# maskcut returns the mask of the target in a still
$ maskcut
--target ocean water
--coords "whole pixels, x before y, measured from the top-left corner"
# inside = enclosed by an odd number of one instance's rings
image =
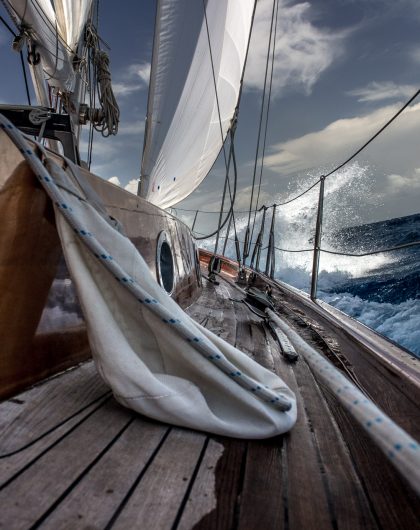
[[[399,344],[420,358],[420,245],[406,249],[363,257],[351,257],[322,253],[320,259],[318,297],[347,314]],[[366,213],[378,201],[371,191],[368,168],[355,163],[343,170],[330,181],[326,180],[322,248],[333,251],[359,253],[382,249],[413,241],[420,240],[420,213],[379,222],[366,222]],[[276,246],[281,249],[276,251],[275,277],[309,294],[313,252],[289,252],[285,250],[309,249],[313,246],[319,186],[292,203],[278,208],[276,215]],[[246,218],[237,217],[239,237],[243,239]],[[309,177],[293,190],[295,195],[308,186]],[[226,254],[233,258],[235,253],[233,243],[229,240]],[[212,250],[214,246],[214,239],[207,241],[205,246]],[[256,231],[258,232],[261,214],[257,214]],[[276,203],[280,200],[280,195],[273,198]],[[260,267],[264,269],[265,263],[263,258]],[[271,212],[265,224],[271,221]],[[266,236],[263,246],[268,245]]]

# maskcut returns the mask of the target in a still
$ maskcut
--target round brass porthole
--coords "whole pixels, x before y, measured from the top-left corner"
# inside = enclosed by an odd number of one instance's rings
[[[156,259],[157,278],[159,283],[165,290],[168,294],[172,293],[174,286],[174,265],[173,258],[168,236],[164,230],[159,234],[157,242]]]

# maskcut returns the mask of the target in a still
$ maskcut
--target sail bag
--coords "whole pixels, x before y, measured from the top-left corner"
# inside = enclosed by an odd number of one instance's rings
[[[281,378],[258,364],[243,353],[191,319],[154,279],[146,263],[133,244],[119,229],[84,183],[81,169],[66,160],[66,171],[52,160],[40,144],[36,144],[36,150],[10,122],[0,115],[0,128],[7,133],[28,163],[54,204],[57,226],[64,254],[85,318],[93,357],[99,373],[112,390],[116,399],[122,404],[151,418],[176,425],[229,436],[244,438],[265,438],[287,432],[296,422],[296,403],[294,395]],[[43,153],[43,161],[37,156],[37,152]]]
[[[283,433],[292,427],[296,419],[296,407],[294,394],[278,376],[264,368],[237,349],[191,319],[154,279],[146,263],[129,239],[121,233],[96,209],[87,201],[77,199],[83,192],[62,169],[50,161],[48,165],[51,177],[59,184],[63,200],[55,206],[58,230],[67,264],[75,284],[87,325],[89,340],[97,369],[120,403],[149,417],[172,424],[224,435],[243,438],[264,438]],[[224,359],[234,367],[230,373],[225,372],[196,349],[199,341],[209,343],[214,356]],[[290,411],[281,411],[276,406],[276,400],[258,396],[257,387],[264,388],[290,401]],[[256,382],[255,390],[245,388],[237,382],[238,377],[247,377]],[[95,238],[101,250],[93,253],[83,240]],[[76,220],[79,228],[70,225],[63,212],[70,209]],[[117,263],[123,276],[111,272],[107,266],[111,261]],[[139,285],[142,295],[137,297],[126,285]],[[168,315],[164,319],[151,309],[158,306]],[[187,339],[179,333],[178,326],[187,331]]]

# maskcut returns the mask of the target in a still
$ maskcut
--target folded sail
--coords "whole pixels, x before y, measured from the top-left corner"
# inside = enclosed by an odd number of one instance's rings
[[[50,0],[7,0],[18,23],[24,27],[31,40],[31,44],[35,46],[35,53],[39,54],[49,85],[56,87],[66,92],[73,92],[75,83],[75,73],[73,67],[73,59],[93,0],[83,0],[76,2],[69,0],[61,0],[54,2]]]
[[[254,0],[209,0],[205,3],[200,0],[159,0],[158,5],[154,47],[150,82],[145,144],[142,164],[141,195],[160,207],[169,207],[189,195],[201,182],[214,164],[230,126],[237,103],[251,26]],[[212,59],[217,89],[216,97],[212,67]],[[221,126],[219,121],[217,98],[220,107]],[[207,33],[204,6],[206,10],[209,38]]]

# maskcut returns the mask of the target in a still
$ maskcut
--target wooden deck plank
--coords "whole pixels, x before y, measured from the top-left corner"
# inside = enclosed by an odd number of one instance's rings
[[[186,430],[173,428],[153,461],[142,478],[139,484],[125,504],[111,527],[116,530],[125,530],[129,528],[159,529],[170,528],[175,520],[180,506],[183,500],[189,484],[202,452],[206,436]]]
[[[0,501],[5,508],[0,515],[0,527],[9,530],[36,525],[46,529],[97,528],[177,528],[222,529],[333,529],[419,528],[420,515],[417,500],[384,458],[330,395],[317,382],[303,360],[292,366],[283,361],[277,345],[260,319],[243,304],[228,299],[241,299],[241,294],[221,280],[220,285],[206,285],[198,301],[188,309],[189,314],[222,337],[227,339],[268,369],[276,371],[295,392],[298,400],[298,422],[291,432],[283,436],[263,441],[234,440],[166,426],[147,420],[119,406],[110,398],[105,405],[91,405],[24,451],[0,462],[0,478],[7,479],[18,473],[6,487],[0,488]],[[84,407],[102,386],[91,368],[86,366],[60,376],[66,380],[63,391],[58,377],[4,405],[0,406],[0,418],[12,423],[0,432],[0,442],[4,441],[7,447],[20,447],[17,443],[34,439],[63,418]],[[415,419],[410,416],[406,421],[411,424]],[[65,402],[61,408],[61,394]]]
[[[341,432],[325,399],[306,362],[303,359],[295,365],[294,369],[298,382],[305,381],[307,384],[300,384],[300,390],[306,412],[309,418],[319,452],[319,457],[324,473],[324,478],[327,484],[327,489],[330,508],[338,528],[352,530],[356,528],[371,529],[378,528],[377,522],[364,488],[356,471],[350,454]]]
[[[122,434],[110,449],[65,498],[44,522],[40,528],[54,530],[74,528],[105,528],[124,499],[131,486],[149,463],[169,427],[160,424],[147,421],[137,417]]]
[[[329,529],[334,527],[333,515],[329,505],[324,475],[313,433],[313,428],[304,405],[300,387],[312,383],[306,379],[302,379],[298,382],[295,375],[293,365],[285,362],[280,356],[278,346],[271,337],[267,335],[277,372],[295,393],[297,401],[297,421],[292,430],[283,436],[283,451],[282,455],[283,467],[283,497],[285,504],[285,526],[291,530],[310,529]]]
[[[59,427],[40,439],[35,443],[16,453],[11,456],[5,456],[0,459],[0,488],[14,476],[21,472],[25,468],[29,466],[56,444],[59,440],[63,438],[80,424],[84,422],[89,416],[93,414],[105,404],[111,397],[105,397],[100,400],[93,403],[81,412]]]
[[[114,401],[110,401],[89,418],[75,430],[42,456],[4,488],[0,492],[0,504],[3,508],[0,517],[0,526],[8,530],[27,528],[43,517],[60,496],[65,495],[68,489],[79,480],[89,466],[120,436],[133,417],[132,413],[118,405]]]
[[[343,408],[333,402],[332,398],[326,397],[330,402],[339,426],[347,442],[355,467],[359,472],[371,504],[374,510],[380,526],[388,530],[415,529],[420,528],[420,505],[418,497],[404,480],[398,474],[392,465],[363,430],[348,414]]]
[[[177,528],[188,530],[192,528],[204,518],[208,514],[217,508],[216,485],[216,470],[219,460],[223,455],[225,450],[224,445],[214,439],[210,439],[189,496],[181,515]]]
[[[37,386],[23,393],[0,404],[0,454],[10,453],[33,441],[43,434],[105,394],[110,390],[101,379],[91,361],[52,379],[45,384]]]
[[[271,439],[249,443],[246,457],[244,483],[241,498],[238,527],[249,530],[271,529],[281,530],[284,526],[285,515],[284,511],[283,490],[282,451],[282,437],[276,437]]]
[[[237,514],[240,501],[243,478],[243,465],[245,461],[247,442],[242,440],[219,438],[215,437],[213,441],[222,444],[224,448],[223,454],[218,460],[213,474],[213,469],[208,474],[205,468],[208,461],[214,459],[210,454],[206,461],[207,451],[199,469],[179,524],[179,528],[185,529],[192,528],[193,522],[195,530],[223,530],[237,527]],[[214,491],[216,502],[215,508],[203,516],[199,504],[205,491]],[[208,447],[212,447],[210,440]],[[215,481],[215,490],[212,489]],[[201,519],[195,522],[200,515]]]

